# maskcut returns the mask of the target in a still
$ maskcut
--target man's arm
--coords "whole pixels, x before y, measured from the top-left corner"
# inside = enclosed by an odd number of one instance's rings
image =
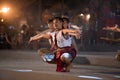
[[[120,28],[117,27],[119,26],[115,26],[111,27],[107,26],[108,27],[104,27],[103,30],[107,30],[111,31],[120,32]]]
[[[67,34],[72,35],[70,36],[75,36],[76,38],[80,38],[80,30],[67,29],[63,29],[62,32],[64,35]]]
[[[120,28],[116,28],[116,31],[119,32],[120,32]]]
[[[48,39],[52,38],[51,37],[51,35],[47,34],[40,34],[42,35],[38,34],[40,35],[36,35],[32,37],[30,37],[30,39],[28,43],[31,43],[33,41],[39,40],[43,38]]]

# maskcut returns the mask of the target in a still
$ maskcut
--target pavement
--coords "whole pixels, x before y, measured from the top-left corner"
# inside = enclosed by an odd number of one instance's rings
[[[81,64],[87,64],[100,66],[113,67],[120,67],[120,60],[119,62],[116,58],[116,55],[120,53],[118,52],[81,52],[81,54],[78,54],[75,60],[74,59],[74,63]]]
[[[72,66],[71,72],[57,72],[55,71],[56,65],[54,64],[50,64],[46,63],[37,55],[37,51],[32,51],[14,50],[1,50],[0,53],[0,80],[120,80],[120,70],[119,65],[120,67],[120,62],[115,59],[114,57],[116,53],[116,52],[80,52],[77,56],[73,63],[73,68]],[[111,62],[108,61],[111,61],[116,62],[112,64]],[[109,57],[108,55],[109,53]]]

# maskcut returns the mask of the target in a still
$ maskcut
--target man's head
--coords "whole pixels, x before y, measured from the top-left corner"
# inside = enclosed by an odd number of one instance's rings
[[[61,30],[62,28],[63,21],[61,17],[55,17],[53,20],[53,26],[55,30]]]
[[[52,30],[54,30],[53,23],[53,19],[49,19],[47,23],[48,24],[48,28]]]
[[[69,22],[69,19],[65,17],[61,18],[63,19],[63,29],[67,29],[69,25],[68,26]]]

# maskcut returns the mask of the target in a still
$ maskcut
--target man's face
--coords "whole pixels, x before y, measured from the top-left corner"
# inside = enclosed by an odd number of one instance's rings
[[[48,28],[53,30],[54,29],[52,21],[51,23],[48,23]]]
[[[62,28],[62,22],[60,20],[56,19],[54,20],[53,21],[53,26],[55,29],[56,30],[61,30]]]
[[[66,29],[68,28],[68,22],[67,21],[63,21],[63,28]]]

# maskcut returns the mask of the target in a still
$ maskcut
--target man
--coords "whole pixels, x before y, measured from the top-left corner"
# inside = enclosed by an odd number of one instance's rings
[[[41,32],[34,36],[30,38],[29,42],[28,42],[30,45],[31,41],[41,40],[39,39],[44,38],[48,39],[50,46],[52,43],[52,38],[49,36],[47,35],[51,35],[54,30],[53,25],[53,19],[49,19],[47,23],[49,29],[45,30],[46,31]],[[50,53],[50,50],[46,48],[42,48],[38,49],[38,55],[41,57],[45,55],[43,54]],[[44,58],[43,57],[43,59],[44,59]]]
[[[103,30],[110,31],[111,32],[110,36],[112,36],[112,38],[102,37],[100,38],[111,42],[120,42],[119,34],[120,30],[120,29],[117,24],[114,26],[110,27],[108,26],[103,28]],[[115,36],[115,33],[117,33],[117,36]]]
[[[75,25],[70,25],[70,22],[68,18],[64,17],[62,17],[63,21],[63,29],[71,29],[80,30],[80,27],[79,27]],[[76,50],[77,54],[79,52],[78,49],[77,45],[74,38],[72,40],[72,45]]]
[[[35,37],[31,37],[29,42],[32,42],[30,41],[41,39],[41,38],[52,39],[51,49],[49,49],[53,52],[55,52],[55,60],[57,65],[56,70],[58,72],[64,72],[68,71],[66,72],[70,71],[70,67],[68,70],[68,67],[71,63],[75,57],[76,55],[76,51],[72,46],[72,38],[71,36],[79,37],[80,36],[79,32],[81,31],[77,30],[67,29],[62,29],[63,22],[62,18],[58,17],[55,17],[53,20],[53,26],[55,30],[55,31],[50,34],[45,34]]]
[[[57,66],[56,71],[59,72],[67,72],[65,71],[69,72],[70,71],[70,67],[68,70],[68,67],[71,63],[75,57],[76,55],[76,51],[72,46],[72,37],[70,36],[76,36],[76,37],[80,36],[79,31],[80,30],[65,29],[62,28],[63,22],[61,18],[60,17],[56,17],[55,19],[54,17],[53,23],[54,29],[55,27],[55,33],[51,36],[54,38],[54,42],[55,46],[54,44],[54,49],[58,50],[56,52],[56,62]],[[64,54],[65,52],[67,56],[68,55],[70,57],[65,58],[67,57],[63,56]],[[70,59],[71,56],[71,61]]]

